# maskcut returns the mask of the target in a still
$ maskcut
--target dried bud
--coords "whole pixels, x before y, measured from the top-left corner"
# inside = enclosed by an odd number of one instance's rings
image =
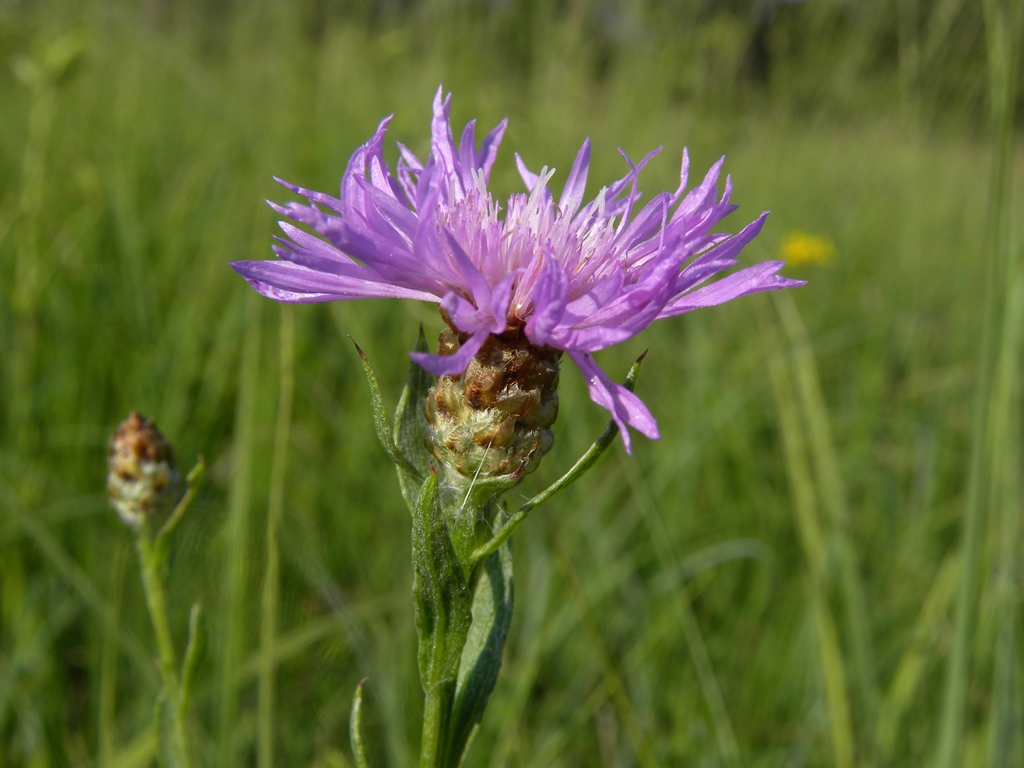
[[[109,500],[125,522],[137,528],[146,520],[154,520],[163,517],[175,504],[180,494],[180,477],[171,444],[160,433],[153,422],[134,411],[119,426],[108,447],[108,465],[107,488]]]
[[[518,328],[497,336],[490,336],[461,376],[441,376],[427,397],[426,414],[432,429],[432,451],[454,483],[458,485],[501,476],[518,476],[533,471],[554,442],[550,428],[557,416],[558,406],[557,389],[560,351],[532,345]],[[447,327],[439,336],[438,355],[452,355],[468,337]]]

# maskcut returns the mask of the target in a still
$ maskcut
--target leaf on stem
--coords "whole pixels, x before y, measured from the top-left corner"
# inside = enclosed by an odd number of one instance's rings
[[[420,480],[422,475],[403,454],[395,444],[390,431],[381,393],[375,376],[362,349],[352,340],[361,361],[371,397],[373,420],[378,439],[388,456],[397,467],[400,474],[407,473]]]
[[[205,474],[206,465],[204,457],[199,454],[195,465],[186,477],[187,490],[157,534],[158,541],[164,540],[180,521],[189,508],[195,496]]]
[[[472,599],[460,564],[456,556],[438,500],[438,478],[432,471],[422,486],[413,515],[412,538],[414,572],[413,589],[416,628],[419,641],[419,668],[424,691],[446,680],[455,680],[461,655],[472,618]]]
[[[460,663],[449,737],[450,745],[447,754],[460,764],[474,736],[496,682],[502,662],[503,650],[512,616],[513,600],[512,552],[506,543],[484,561],[475,588],[472,609],[472,622]]]
[[[364,678],[357,686],[353,699],[350,720],[350,739],[351,747],[357,768],[368,768],[369,764],[367,759],[365,745],[362,734],[362,714],[363,688],[368,679]]]
[[[410,509],[414,509],[423,479],[430,471],[430,455],[426,448],[428,425],[424,416],[424,406],[435,377],[411,360],[407,370],[405,385],[396,409],[393,438],[398,450],[410,461],[417,472],[410,472],[399,466],[398,473],[403,494]],[[421,325],[413,352],[428,352],[428,345]]]

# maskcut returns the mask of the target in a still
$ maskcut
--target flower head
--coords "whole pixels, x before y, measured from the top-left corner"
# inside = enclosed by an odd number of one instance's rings
[[[107,488],[109,500],[125,522],[137,528],[147,520],[158,518],[171,509],[180,494],[180,477],[172,446],[159,431],[153,421],[133,411],[119,426],[108,446],[108,469]]]
[[[787,235],[780,247],[780,257],[787,265],[796,266],[826,263],[831,260],[835,252],[835,246],[831,241],[825,238],[805,232],[794,230]]]
[[[437,376],[462,374],[490,336],[523,333],[533,346],[567,352],[584,374],[593,400],[610,411],[630,449],[629,425],[651,438],[659,437],[656,421],[638,397],[609,378],[595,363],[592,353],[635,336],[654,321],[756,292],[803,284],[777,275],[783,261],[766,261],[710,283],[712,277],[737,263],[737,253],[760,232],[766,213],[734,235],[711,232],[718,222],[736,208],[730,203],[731,181],[727,176],[721,198],[717,197],[720,159],[697,186],[687,192],[689,158],[684,150],[679,187],[641,204],[637,176],[658,149],[634,164],[624,153],[629,172],[583,203],[590,159],[590,140],[584,141],[557,201],[548,187],[554,170],[529,171],[518,154],[515,159],[527,192],[511,195],[503,209],[487,190],[487,183],[506,124],[504,120],[476,145],[474,121],[467,124],[457,144],[450,128],[450,98],[439,89],[434,102],[431,151],[425,163],[402,145],[394,174],[382,158],[388,118],[350,160],[337,197],[282,183],[309,202],[270,206],[286,217],[315,231],[314,235],[284,220],[274,249],[281,260],[235,262],[232,266],[261,294],[284,302],[313,302],[374,297],[415,299],[440,303],[441,314],[460,340],[443,354],[412,353],[417,363]]]

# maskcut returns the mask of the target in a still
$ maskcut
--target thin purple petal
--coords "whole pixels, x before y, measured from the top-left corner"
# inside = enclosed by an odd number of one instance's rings
[[[535,285],[532,296],[532,302],[534,306],[534,313],[527,322],[525,330],[529,339],[537,346],[543,346],[547,344],[555,327],[565,313],[568,297],[569,281],[556,259],[548,257],[544,259],[544,268]]]
[[[411,359],[427,371],[437,376],[448,375],[457,375],[464,372],[472,359],[480,349],[490,334],[485,330],[474,333],[453,355],[441,356],[428,353],[414,352],[409,353]]]
[[[767,261],[739,271],[700,289],[684,295],[670,302],[659,314],[659,318],[674,316],[699,308],[721,304],[744,295],[763,291],[802,286],[807,281],[795,280],[780,276],[776,273],[785,265],[785,261]]]
[[[580,206],[585,192],[590,160],[590,141],[587,137],[579,151],[564,188],[558,204],[561,216],[572,217]]]
[[[406,298],[437,303],[438,297],[425,292],[406,288],[388,283],[329,274],[314,270],[286,261],[265,260],[232,262],[230,266],[248,280],[290,293],[327,295],[339,299],[378,298]]]
[[[620,430],[627,453],[631,453],[631,440],[627,424],[651,439],[661,439],[657,423],[639,397],[624,387],[613,382],[596,363],[591,354],[570,352],[571,357],[580,369],[587,382],[591,398],[594,402],[610,411],[613,419]]]

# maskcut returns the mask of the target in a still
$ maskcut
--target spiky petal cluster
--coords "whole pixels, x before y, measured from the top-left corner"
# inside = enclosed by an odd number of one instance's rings
[[[548,187],[553,171],[530,172],[517,154],[516,159],[527,193],[511,195],[503,213],[486,186],[507,121],[503,121],[476,146],[475,121],[468,124],[456,145],[450,126],[450,99],[439,90],[434,101],[431,152],[424,163],[403,145],[394,175],[382,157],[387,118],[372,138],[355,152],[342,179],[339,197],[284,184],[310,202],[271,206],[285,217],[313,229],[315,236],[284,220],[275,251],[281,260],[236,262],[232,265],[261,294],[285,302],[313,302],[375,297],[438,301],[449,324],[468,337],[454,355],[412,354],[417,363],[438,376],[461,374],[489,336],[520,328],[533,345],[566,351],[584,374],[593,400],[611,412],[629,449],[628,424],[652,439],[659,437],[655,420],[637,396],[612,381],[594,362],[593,352],[635,336],[655,320],[714,305],[750,293],[802,284],[777,275],[783,261],[762,262],[709,284],[709,278],[737,263],[737,253],[761,231],[765,213],[734,235],[711,233],[716,224],[733,210],[730,178],[717,198],[720,159],[696,188],[686,192],[689,160],[684,150],[679,189],[658,194],[641,207],[637,182],[639,172],[658,150],[634,164],[623,152],[630,172],[583,204],[590,157],[589,139],[581,147],[557,203]]]

